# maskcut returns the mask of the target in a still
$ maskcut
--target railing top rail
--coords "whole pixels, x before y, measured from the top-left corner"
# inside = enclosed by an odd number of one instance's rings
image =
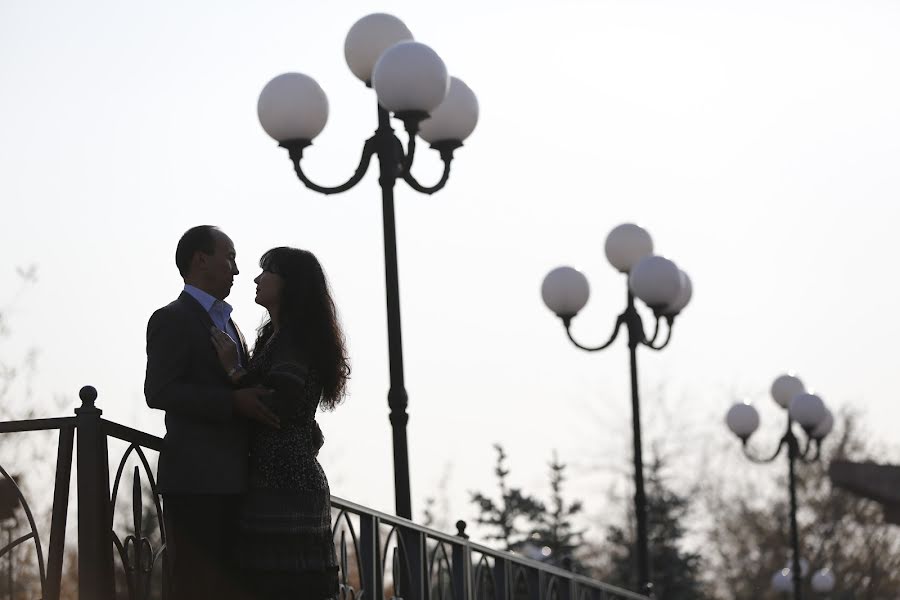
[[[647,600],[648,597],[625,589],[598,581],[582,575],[575,574],[569,571],[510,552],[488,547],[459,536],[438,531],[415,523],[405,518],[381,512],[347,500],[331,495],[332,506],[353,513],[372,516],[387,524],[404,528],[422,533],[433,539],[438,540],[451,544],[466,546],[479,553],[513,562],[525,566],[538,569],[551,574],[567,578],[582,584],[614,593],[621,597],[636,600]]]
[[[103,431],[108,435],[124,441],[142,446],[157,451],[161,451],[164,443],[163,438],[104,419],[101,419],[103,426]]]
[[[75,426],[75,417],[59,417],[55,418],[32,419],[0,422],[0,433],[6,433],[49,430],[65,428]]]

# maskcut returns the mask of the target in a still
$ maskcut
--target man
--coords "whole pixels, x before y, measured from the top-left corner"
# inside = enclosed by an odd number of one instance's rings
[[[148,406],[165,411],[166,435],[158,466],[158,488],[163,496],[172,562],[172,580],[175,599],[224,598],[234,596],[236,571],[230,557],[237,524],[238,501],[247,484],[247,418],[278,427],[278,419],[260,400],[268,392],[261,388],[233,389],[218,359],[210,334],[213,327],[227,333],[238,347],[241,364],[246,365],[248,355],[243,336],[230,318],[231,306],[225,302],[238,271],[234,246],[230,238],[214,226],[197,226],[184,233],[176,248],[176,264],[186,286],[177,300],[156,311],[149,320],[147,334],[147,367],[144,391]]]

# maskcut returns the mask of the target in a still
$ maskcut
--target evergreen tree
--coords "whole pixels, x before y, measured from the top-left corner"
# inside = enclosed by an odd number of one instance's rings
[[[701,578],[702,557],[697,553],[688,551],[683,548],[686,532],[684,521],[690,508],[692,499],[691,495],[682,495],[669,488],[663,474],[664,462],[662,458],[656,456],[646,471],[646,489],[651,580],[656,598],[668,600],[698,600],[709,597]],[[607,532],[607,543],[602,549],[607,555],[606,563],[600,567],[598,577],[605,582],[631,589],[637,589],[636,533],[632,524],[635,522],[633,505],[629,504],[627,526],[610,526]]]
[[[579,500],[567,505],[563,497],[563,487],[566,465],[560,461],[555,451],[550,465],[550,482],[551,488],[550,509],[536,514],[536,526],[532,535],[536,543],[549,550],[548,562],[560,567],[577,572],[584,572],[584,566],[576,556],[583,543],[583,531],[575,528],[571,519],[582,512],[583,506]]]
[[[524,493],[518,488],[510,488],[507,482],[509,471],[505,464],[506,455],[501,445],[495,444],[497,455],[495,473],[497,477],[500,494],[499,502],[495,502],[492,498],[477,492],[471,494],[472,500],[479,509],[479,514],[476,518],[477,523],[490,527],[491,531],[486,538],[490,540],[501,542],[505,550],[516,551],[526,542],[531,532],[531,523],[535,520],[537,515],[543,513],[544,507],[538,500]]]

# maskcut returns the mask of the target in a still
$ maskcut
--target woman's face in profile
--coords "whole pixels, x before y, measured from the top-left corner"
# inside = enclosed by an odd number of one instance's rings
[[[264,270],[253,280],[257,284],[255,302],[260,305],[270,310],[274,307],[277,307],[280,301],[282,289],[284,284],[283,278],[279,275],[270,271]]]

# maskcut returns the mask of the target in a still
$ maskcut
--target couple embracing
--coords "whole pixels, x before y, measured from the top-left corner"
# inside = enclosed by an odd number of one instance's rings
[[[233,241],[215,226],[199,226],[186,231],[177,245],[175,261],[186,286],[178,299],[155,312],[148,322],[145,397],[149,407],[164,410],[167,431],[158,469],[158,489],[163,496],[171,565],[171,584],[176,600],[215,598],[275,600],[294,598],[324,600],[337,594],[338,571],[331,531],[330,494],[327,479],[316,458],[324,439],[315,419],[316,408],[333,409],[343,398],[350,369],[342,333],[323,270],[312,252],[284,247],[271,249],[261,257],[255,301],[268,310],[268,320],[260,327],[252,352],[231,316],[231,307],[225,302],[238,271]]]

